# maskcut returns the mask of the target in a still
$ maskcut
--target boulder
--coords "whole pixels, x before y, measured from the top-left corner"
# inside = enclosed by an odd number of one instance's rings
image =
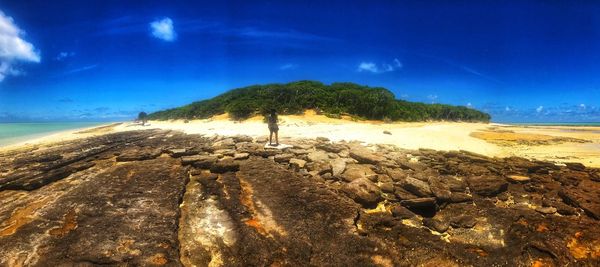
[[[343,145],[327,143],[321,143],[314,146],[318,149],[325,150],[323,151],[334,153],[338,153],[345,149],[345,148]]]
[[[404,159],[398,159],[396,161],[401,168],[405,170],[412,170],[417,172],[421,172],[425,170],[427,167],[423,164],[421,163],[408,161]]]
[[[289,161],[289,164],[295,168],[297,170],[301,169],[302,167],[303,169],[306,164],[306,161],[301,159],[293,158],[292,157]]]
[[[375,177],[376,173],[369,167],[372,165],[360,164],[347,164],[345,170],[341,176],[344,181],[350,182],[360,178],[366,178],[368,179],[372,177]]]
[[[454,203],[469,202],[473,200],[472,196],[468,194],[460,192],[452,192],[449,202]]]
[[[236,143],[243,142],[252,142],[253,140],[253,138],[247,135],[237,135],[230,138]]]
[[[436,218],[424,218],[422,222],[423,222],[423,225],[431,229],[441,233],[446,232],[450,225],[447,221],[438,219]]]
[[[336,158],[338,159],[335,159],[330,162],[330,166],[332,171],[333,176],[338,176],[342,174],[345,170],[346,168],[346,164],[345,160],[341,158]]]
[[[355,147],[350,150],[350,157],[351,157],[356,160],[360,163],[367,164],[377,164],[385,159],[385,158],[382,157],[370,151],[365,148],[361,148]]]
[[[218,149],[213,152],[213,154],[225,156],[229,156],[233,157],[235,155],[236,151],[235,149]]]
[[[294,154],[289,153],[285,153],[283,154],[279,154],[274,156],[274,161],[280,163],[287,162],[291,161],[289,160],[294,157]]]
[[[557,212],[557,208],[553,207],[536,207],[535,210],[543,214],[553,214]]]
[[[452,218],[450,221],[450,225],[455,228],[472,228],[476,225],[477,221],[473,216],[467,215],[460,215],[460,216]]]
[[[493,176],[472,176],[467,178],[467,182],[471,191],[482,196],[495,196],[500,193],[506,191],[508,184],[505,179],[499,177]]]
[[[509,182],[514,183],[526,183],[530,181],[531,179],[531,178],[527,176],[517,175],[509,175],[506,177]]]
[[[430,177],[429,180],[429,184],[431,191],[436,198],[440,201],[449,201],[451,197],[452,193],[448,185],[444,183],[443,182],[441,177]]]
[[[394,187],[393,183],[387,182],[389,183],[381,183],[379,186],[383,192],[388,193],[394,193]]]
[[[423,208],[436,208],[437,206],[435,199],[436,198],[430,197],[426,197],[424,198],[417,198],[405,200],[402,200],[400,203],[404,206],[408,208],[414,208],[418,209]]]
[[[330,164],[326,162],[310,162],[305,165],[307,170],[312,172],[313,171],[319,174],[330,173],[332,172]]]
[[[202,155],[195,155],[191,156],[184,156],[180,157],[180,162],[181,160],[182,165],[189,165],[193,163],[194,162],[206,159],[208,157],[214,157],[216,162],[216,157],[212,156]]]
[[[191,165],[197,168],[206,169],[210,169],[211,167],[218,159],[216,156],[204,156],[199,160],[192,162]]]
[[[173,157],[178,158],[178,157],[194,155],[198,154],[198,151],[194,150],[190,150],[183,148],[180,148],[176,149],[169,149],[167,152]]]
[[[386,170],[386,174],[395,182],[403,181],[408,175],[406,172],[396,169],[393,169],[389,168],[387,169]]]
[[[218,162],[214,164],[210,167],[210,171],[213,173],[218,173],[235,172],[239,170],[239,163],[235,161],[232,159],[227,159]]]
[[[381,192],[380,188],[376,186],[373,182],[365,178],[360,178],[346,184],[342,187],[342,191],[344,192],[351,198],[356,202],[366,207],[372,207],[376,205],[381,199]]]
[[[419,197],[407,191],[401,187],[397,186],[395,186],[394,189],[394,194],[398,199],[403,200],[418,198]]]
[[[225,139],[218,141],[212,144],[212,146],[215,150],[222,149],[227,149],[234,148],[235,146],[235,141],[232,139],[234,138],[225,138]]]
[[[391,212],[393,216],[402,219],[408,219],[412,218],[417,215],[415,214],[404,206],[398,204],[394,204],[390,209]]]
[[[432,196],[432,192],[429,185],[427,183],[417,179],[410,177],[406,177],[402,182],[400,186],[415,195],[421,197],[428,197]]]
[[[249,158],[249,153],[235,153],[233,158],[236,160],[244,160]]]
[[[319,150],[317,150],[309,153],[307,156],[308,161],[315,162],[325,162],[329,161],[329,157],[327,153],[323,151]]]

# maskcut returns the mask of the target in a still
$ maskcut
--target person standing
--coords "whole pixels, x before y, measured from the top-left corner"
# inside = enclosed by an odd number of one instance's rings
[[[270,132],[269,141],[269,145],[272,146],[277,146],[279,145],[278,138],[278,129],[279,131],[278,124],[278,118],[275,109],[271,109],[270,113],[268,116],[268,127]],[[276,143],[274,144],[272,143],[272,139],[274,133],[275,135],[275,139]]]

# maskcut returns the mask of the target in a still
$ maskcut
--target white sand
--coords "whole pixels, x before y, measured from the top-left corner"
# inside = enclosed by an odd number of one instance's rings
[[[444,122],[426,123],[394,123],[386,124],[382,123],[356,122],[341,120],[329,121],[320,119],[310,120],[297,116],[280,116],[279,132],[280,138],[290,137],[295,138],[307,138],[326,137],[333,141],[359,141],[369,144],[392,144],[407,149],[429,148],[439,150],[458,150],[462,149],[488,155],[498,155],[501,151],[498,146],[476,138],[470,137],[469,134],[473,131],[488,128],[490,124],[478,123],[448,123]],[[180,121],[152,121],[150,126],[143,126],[127,127],[127,130],[156,128],[178,130],[189,134],[220,135],[238,135],[242,134],[256,137],[269,135],[267,125],[259,120],[253,119],[241,123],[223,119],[217,120],[198,120],[187,123]],[[383,134],[384,130],[392,134]]]
[[[428,122],[410,123],[387,123],[368,121],[355,122],[345,119],[333,119],[309,112],[301,116],[280,116],[280,142],[284,144],[287,138],[307,138],[326,137],[333,141],[358,141],[370,144],[390,144],[409,149],[428,148],[438,150],[466,150],[494,157],[519,156],[534,159],[548,160],[556,162],[580,162],[588,166],[600,167],[600,127],[590,127],[573,129],[566,127],[540,127],[540,128],[480,123]],[[71,140],[114,132],[148,129],[167,129],[181,131],[188,134],[219,135],[248,135],[254,137],[263,137],[269,134],[267,126],[258,116],[242,122],[230,121],[225,114],[208,120],[195,120],[185,124],[182,120],[172,121],[152,121],[147,126],[131,123],[125,123],[111,127],[80,133],[81,129],[67,131],[5,147],[0,147],[0,151],[35,145],[47,145],[55,142]],[[545,145],[524,145],[500,146],[469,135],[474,132],[491,128],[498,128],[519,133],[532,133],[576,138],[588,140],[590,143],[568,143]],[[386,130],[391,134],[383,134]]]

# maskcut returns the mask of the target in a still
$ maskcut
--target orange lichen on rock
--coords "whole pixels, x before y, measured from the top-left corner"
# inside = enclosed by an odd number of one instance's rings
[[[590,258],[595,259],[600,258],[600,240],[587,241],[581,242],[583,236],[583,232],[577,232],[571,240],[566,244],[573,257],[580,260]]]
[[[256,215],[256,209],[253,199],[252,201],[253,191],[251,185],[241,179],[240,181],[241,190],[240,195],[240,200],[241,204],[245,206],[252,215],[252,217],[244,221],[245,224],[256,229],[259,233],[263,235],[268,235],[266,230],[259,220]]]
[[[156,265],[163,265],[167,264],[168,261],[162,253],[158,253],[158,254],[153,255],[149,260],[150,263]]]
[[[267,235],[267,233],[264,227],[257,218],[253,218],[246,220],[244,223],[249,226],[255,228],[259,233],[263,235]]]
[[[538,225],[536,229],[536,231],[541,233],[544,232],[548,231],[549,230],[545,223],[542,223]]]
[[[391,259],[384,257],[380,255],[372,255],[371,258],[374,264],[378,266],[389,267],[393,267],[394,265]]]
[[[11,235],[15,233],[20,227],[32,221],[35,217],[34,215],[36,211],[44,205],[44,199],[32,203],[20,209],[16,209],[12,214],[10,218],[0,224],[0,237]]]
[[[488,253],[484,250],[480,248],[469,248],[466,250],[473,253],[477,253],[479,256],[484,257],[488,256]]]
[[[532,264],[531,266],[534,267],[549,267],[556,266],[550,261],[546,261],[542,259],[536,259]]]
[[[50,229],[49,234],[56,236],[62,236],[77,228],[77,218],[76,213],[74,209],[70,209],[65,216],[64,219],[63,223],[61,227]]]

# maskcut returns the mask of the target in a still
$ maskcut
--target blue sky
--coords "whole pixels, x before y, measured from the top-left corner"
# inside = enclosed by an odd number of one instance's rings
[[[507,122],[596,122],[600,121],[600,3],[592,1],[350,1],[217,1],[45,1],[14,1],[0,1],[0,121],[128,120],[143,110],[149,112],[177,106],[217,95],[229,89],[246,85],[310,79],[327,83],[345,81],[389,88],[398,98],[414,101],[470,106],[491,113],[494,121]]]

